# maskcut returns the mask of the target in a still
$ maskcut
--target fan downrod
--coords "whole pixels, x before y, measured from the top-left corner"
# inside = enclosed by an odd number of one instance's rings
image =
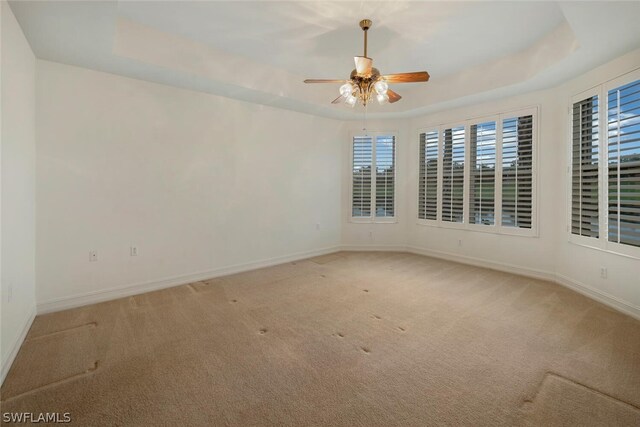
[[[359,24],[362,29],[364,32],[364,57],[367,57],[367,33],[368,29],[372,26],[372,21],[369,19],[362,19]]]

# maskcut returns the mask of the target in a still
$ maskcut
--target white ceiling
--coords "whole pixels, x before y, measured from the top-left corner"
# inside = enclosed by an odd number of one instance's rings
[[[374,65],[384,73],[426,70],[433,76],[430,83],[399,85],[393,87],[404,99],[395,105],[370,106],[371,117],[407,117],[451,106],[553,86],[624,53],[640,47],[640,2],[424,2],[416,1],[358,2],[262,1],[12,1],[11,6],[36,55],[40,58],[161,83],[309,113],[338,118],[354,118],[359,112],[329,103],[337,94],[337,85],[303,85],[303,78],[346,78],[353,67],[353,55],[362,55],[362,34],[357,21],[369,17],[374,23],[369,35],[369,56],[374,57]]]
[[[358,25],[359,20],[366,17],[375,20],[369,36],[369,53],[376,61],[376,66],[387,73],[392,72],[428,68],[435,75],[444,75],[516,52],[533,43],[563,22],[564,18],[558,5],[553,3],[436,3],[402,1],[379,3],[357,2],[328,3],[304,2],[237,2],[233,3],[211,2],[120,2],[118,9],[120,15],[136,22],[170,33],[180,34],[191,39],[277,67],[287,69],[299,75],[345,78],[353,67],[352,56],[363,54],[363,34]],[[522,29],[522,15],[533,24]]]

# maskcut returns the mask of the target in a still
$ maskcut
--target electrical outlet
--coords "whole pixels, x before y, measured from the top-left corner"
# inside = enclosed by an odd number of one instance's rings
[[[372,240],[373,240],[373,231],[369,231],[369,239]]]
[[[13,296],[13,285],[11,284],[8,285],[7,296],[7,302],[12,302]]]
[[[606,267],[601,267],[600,270],[600,274],[601,278],[606,279],[608,275],[608,272]]]
[[[93,250],[91,251],[89,251],[89,261],[92,262],[97,262],[98,260],[97,255],[97,251]]]
[[[458,242],[458,246],[461,247],[462,245],[462,239],[459,239]]]
[[[138,254],[138,248],[135,246],[131,246],[130,249],[130,256],[137,256]]]
[[[317,223],[315,225],[316,230],[320,230],[320,225],[321,224]]]

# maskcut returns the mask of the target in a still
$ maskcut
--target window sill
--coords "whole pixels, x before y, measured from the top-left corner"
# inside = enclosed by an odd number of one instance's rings
[[[446,229],[467,231],[498,235],[523,237],[538,238],[539,236],[536,229],[524,229],[505,227],[499,227],[494,225],[490,226],[484,226],[475,224],[461,223],[451,223],[433,220],[418,220],[416,224],[422,226]]]
[[[393,217],[394,218],[383,219],[379,218],[375,219],[369,218],[355,218],[351,217],[353,218],[349,218],[348,222],[350,223],[357,224],[397,224],[398,222],[397,218]]]
[[[606,247],[606,243],[604,246],[599,240],[592,244],[577,240],[574,235],[569,235],[568,243],[573,245],[598,251],[607,253],[613,255],[636,260],[640,260],[640,247],[637,247],[625,245],[619,249],[615,247],[614,248]],[[608,243],[615,246],[620,244],[614,243]]]

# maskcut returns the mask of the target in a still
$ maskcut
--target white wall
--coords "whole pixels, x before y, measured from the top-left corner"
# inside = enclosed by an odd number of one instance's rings
[[[1,336],[0,340],[2,367],[0,382],[4,379],[10,365],[35,314],[35,80],[36,60],[8,4],[0,1],[1,27],[1,144],[0,150],[1,169],[1,250],[0,254],[1,300]]]
[[[40,309],[48,310],[123,294],[116,290],[146,284],[172,284],[237,268],[256,266],[256,262],[278,260],[334,249],[340,244],[341,151],[342,129],[341,122],[45,61],[38,61],[37,94],[37,292]],[[91,249],[97,251],[98,262],[88,262]],[[130,245],[138,246],[139,256],[130,257]]]

